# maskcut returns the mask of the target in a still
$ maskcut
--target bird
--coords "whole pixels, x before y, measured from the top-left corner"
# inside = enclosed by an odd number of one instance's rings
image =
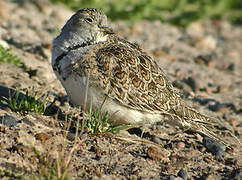
[[[69,98],[73,105],[77,106],[81,106],[85,111],[91,104],[95,110],[100,107],[105,99],[102,111],[110,114],[115,125],[126,124],[150,124],[163,121],[173,125],[178,126],[183,129],[190,129],[201,134],[212,138],[227,146],[227,143],[216,132],[217,121],[214,122],[214,119],[199,112],[185,102],[174,88],[164,71],[158,65],[155,60],[138,45],[130,42],[118,36],[108,24],[107,17],[101,10],[94,8],[85,8],[77,11],[66,23],[62,28],[60,34],[53,40],[52,47],[52,68],[58,79],[66,91]]]

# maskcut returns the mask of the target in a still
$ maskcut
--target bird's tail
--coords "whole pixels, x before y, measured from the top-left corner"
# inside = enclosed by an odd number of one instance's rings
[[[223,126],[219,125],[221,124],[218,119],[214,118],[209,118],[210,120],[206,122],[203,121],[199,119],[190,119],[186,120],[189,125],[190,123],[190,129],[195,131],[199,133],[200,134],[207,136],[215,140],[229,148],[231,148],[231,143],[227,142],[222,136],[221,138],[221,133],[227,133],[231,136],[242,146],[242,145],[239,139],[228,129]]]
[[[176,103],[171,106],[170,110],[170,114],[177,117],[181,123],[183,127],[196,132],[202,135],[208,136],[209,137],[221,143],[226,146],[226,147],[231,148],[231,147],[230,143],[226,142],[219,134],[223,132],[227,133],[235,139],[242,146],[241,142],[240,141],[232,132],[232,131],[227,128],[222,123],[219,119],[215,118],[209,117],[200,113],[194,109],[190,107],[181,99],[176,99]]]

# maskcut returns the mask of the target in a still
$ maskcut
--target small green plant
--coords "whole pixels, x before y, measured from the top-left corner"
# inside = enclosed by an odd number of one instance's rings
[[[10,51],[12,49],[6,49],[2,46],[0,44],[0,62],[9,63],[9,64],[13,64],[19,67],[22,67],[23,64],[18,56],[11,54]]]
[[[108,122],[108,114],[107,112],[103,114],[102,111],[101,113],[104,104],[105,100],[104,100],[100,107],[96,110],[93,110],[93,108],[92,101],[91,101],[88,115],[88,119],[85,122],[85,127],[86,131],[90,133],[91,134],[95,134],[105,132],[109,132],[110,130],[110,124]]]
[[[134,127],[134,125],[124,125],[114,126],[112,121],[109,120],[108,112],[102,112],[103,106],[106,100],[106,97],[98,109],[94,110],[93,109],[92,101],[91,101],[89,109],[89,111],[87,119],[84,118],[85,123],[84,124],[85,127],[84,128],[87,132],[91,134],[106,133],[110,132],[113,133],[117,133],[121,130],[126,130]]]
[[[22,94],[19,89],[13,94],[12,95],[9,90],[9,96],[10,97],[2,97],[2,99],[0,102],[2,104],[8,106],[11,110],[15,112],[19,112],[24,113],[33,112],[37,113],[42,114],[45,112],[47,105],[46,107],[47,101],[47,95],[41,95],[38,99],[37,96],[37,91],[35,91],[32,87],[30,90],[26,90],[25,94]]]

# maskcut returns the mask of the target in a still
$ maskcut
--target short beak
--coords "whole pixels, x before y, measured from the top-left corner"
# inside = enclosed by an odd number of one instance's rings
[[[103,27],[105,26],[101,27],[103,26],[99,26],[100,31],[105,33],[106,34],[114,34],[114,33],[113,29],[109,27]]]

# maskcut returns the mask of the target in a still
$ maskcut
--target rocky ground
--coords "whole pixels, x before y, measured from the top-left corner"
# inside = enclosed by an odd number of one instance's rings
[[[44,1],[19,1],[13,2],[0,0],[0,45],[13,50],[9,51],[21,58],[25,67],[18,67],[14,65],[0,62],[0,96],[7,97],[10,89],[25,88],[32,86],[43,93],[49,92],[48,101],[56,99],[54,111],[48,115],[39,115],[35,113],[15,113],[5,106],[0,105],[0,178],[19,179],[31,179],[30,174],[47,174],[48,168],[53,166],[57,158],[62,166],[70,159],[70,165],[69,176],[78,179],[215,179],[242,179],[242,150],[236,141],[226,133],[220,134],[226,141],[230,142],[233,148],[224,150],[221,146],[197,134],[189,132],[180,132],[176,127],[172,127],[166,124],[162,124],[140,127],[116,134],[109,133],[96,135],[82,134],[73,149],[75,135],[71,132],[66,136],[63,125],[65,116],[76,110],[66,102],[62,103],[65,92],[60,83],[56,80],[50,64],[51,51],[51,41],[56,36],[67,19],[74,13],[62,5],[54,5]],[[165,71],[177,89],[189,103],[201,112],[211,116],[216,117],[242,141],[242,82],[242,26],[235,26],[223,21],[208,21],[193,23],[186,30],[156,21],[154,22],[143,21],[133,25],[123,22],[113,22],[111,25],[119,35],[131,41],[139,44],[153,56]],[[71,159],[69,153],[74,149]],[[56,115],[56,108],[61,114]]]

